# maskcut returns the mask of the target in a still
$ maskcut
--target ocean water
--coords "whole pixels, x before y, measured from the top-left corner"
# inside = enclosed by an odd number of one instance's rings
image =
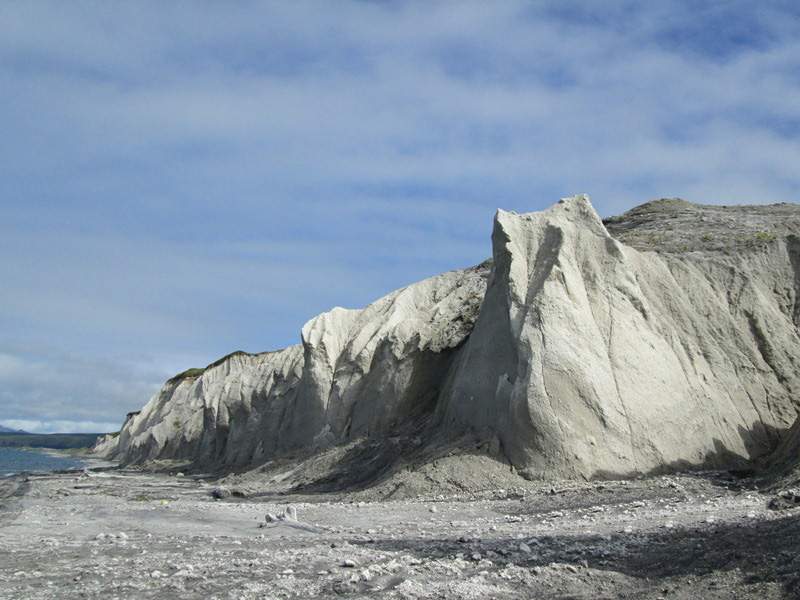
[[[55,470],[82,469],[86,463],[79,459],[66,455],[60,455],[54,452],[45,450],[24,450],[16,448],[8,448],[0,447],[0,477],[7,477],[22,472],[51,471]]]

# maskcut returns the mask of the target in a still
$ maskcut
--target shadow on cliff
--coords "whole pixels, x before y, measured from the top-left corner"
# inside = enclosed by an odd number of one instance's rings
[[[291,493],[322,494],[337,492],[356,492],[389,484],[381,495],[383,499],[388,499],[403,488],[416,488],[414,482],[405,481],[401,483],[393,480],[398,477],[413,478],[426,481],[429,489],[437,493],[458,490],[467,491],[475,487],[462,480],[458,472],[447,468],[439,469],[439,462],[445,460],[457,460],[468,464],[477,460],[491,461],[489,470],[501,471],[510,475],[511,465],[491,454],[490,443],[477,436],[466,435],[455,439],[435,439],[420,443],[418,437],[395,435],[381,440],[367,439],[352,445],[335,461],[325,473],[294,487]]]
[[[544,536],[535,538],[530,555],[518,551],[521,539],[511,538],[478,541],[461,538],[441,538],[435,540],[411,537],[371,542],[360,540],[350,541],[355,545],[366,545],[375,550],[409,553],[423,559],[434,559],[464,553],[495,551],[501,557],[494,559],[496,565],[505,563],[529,568],[560,563],[576,564],[578,569],[621,573],[639,580],[642,585],[659,590],[669,586],[673,578],[708,578],[709,593],[714,594],[715,575],[728,579],[731,584],[753,584],[768,583],[781,585],[784,597],[800,598],[800,517],[794,515],[778,519],[714,526],[679,528],[655,534],[569,535]],[[703,597],[703,588],[696,588],[697,597]],[[736,588],[747,596],[746,588]]]
[[[359,491],[382,485],[386,488],[384,496],[388,498],[405,485],[413,494],[413,487],[419,484],[408,480],[412,477],[429,482],[418,492],[446,493],[452,491],[473,491],[496,484],[500,487],[514,484],[513,468],[490,431],[451,437],[417,435],[423,428],[422,422],[417,421],[380,438],[364,439],[345,448],[321,471],[308,473],[308,477],[292,489],[293,493],[316,494]],[[657,476],[669,473],[708,470],[727,470],[732,476],[742,479],[742,486],[753,487],[755,483],[751,478],[756,473],[759,462],[776,447],[786,431],[755,421],[750,428],[738,427],[747,456],[732,451],[719,439],[713,439],[714,449],[697,462],[685,460],[673,461],[647,471],[612,472],[600,470],[592,474],[591,480],[614,480]],[[436,492],[437,484],[443,487]]]
[[[710,451],[699,461],[680,460],[667,462],[660,466],[646,471],[631,471],[622,473],[599,470],[593,474],[592,479],[603,480],[625,479],[664,475],[669,473],[693,471],[708,469],[726,470],[739,477],[750,477],[756,474],[762,461],[774,451],[787,432],[788,428],[781,429],[755,420],[748,429],[741,425],[737,428],[747,455],[740,454],[730,449],[718,438],[713,439],[714,450]]]
[[[418,417],[383,435],[356,440],[347,445],[296,456],[291,461],[297,466],[295,484],[287,493],[316,494],[355,492],[374,489],[377,497],[384,499],[422,493],[446,493],[505,486],[516,478],[495,437],[488,431],[455,435],[447,437],[429,427],[424,416]]]

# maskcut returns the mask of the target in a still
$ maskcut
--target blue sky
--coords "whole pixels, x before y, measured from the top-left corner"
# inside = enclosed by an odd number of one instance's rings
[[[545,208],[563,196],[587,192],[601,216],[616,214],[656,197],[681,197],[704,204],[800,202],[800,10],[796,2],[124,2],[0,2],[0,412],[0,424],[40,431],[117,430],[126,412],[139,409],[166,378],[191,366],[202,366],[235,349],[256,352],[298,343],[302,323],[333,306],[361,307],[394,289],[440,272],[476,264],[490,255],[491,218],[497,208],[527,212]]]

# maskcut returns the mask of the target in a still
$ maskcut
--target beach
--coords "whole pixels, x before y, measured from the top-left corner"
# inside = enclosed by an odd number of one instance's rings
[[[0,484],[0,598],[288,598],[292,597],[479,598],[697,598],[784,598],[798,595],[800,566],[800,515],[797,510],[775,511],[768,509],[770,498],[723,474],[691,474],[621,481],[548,484],[525,482],[516,488],[456,496],[428,495],[383,502],[364,494],[306,495],[272,494],[249,479],[218,481],[207,477],[111,469],[77,474],[45,474],[6,478]]]

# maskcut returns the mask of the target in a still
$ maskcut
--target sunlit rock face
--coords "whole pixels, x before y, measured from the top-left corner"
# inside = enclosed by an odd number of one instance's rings
[[[796,416],[800,389],[798,377],[798,304],[800,206],[708,208],[678,200],[654,201],[603,223],[585,196],[574,196],[536,214],[496,213],[493,236],[493,260],[471,269],[450,272],[403,288],[360,310],[335,309],[311,320],[302,328],[302,345],[259,355],[235,353],[199,373],[171,380],[140,412],[129,419],[118,437],[103,441],[98,449],[127,463],[172,458],[232,467],[252,464],[299,450],[320,448],[360,438],[388,436],[410,418],[423,424],[423,444],[472,432],[486,432],[498,441],[498,454],[528,478],[610,477],[704,465],[735,466],[771,450]]]
[[[476,326],[455,367],[457,373],[441,398],[445,422],[495,429],[513,465],[530,477],[585,477],[645,472],[708,463],[724,465],[768,451],[796,414],[800,341],[794,321],[796,282],[790,243],[782,241],[729,253],[698,251],[669,254],[637,251],[612,238],[585,196],[576,195],[541,213],[518,215],[500,211],[495,219],[493,273]]]
[[[482,301],[490,267],[487,263],[473,268],[445,273],[399,290],[360,310],[334,309],[309,321],[302,329],[302,344],[276,352],[253,355],[237,352],[206,368],[202,373],[171,379],[140,411],[126,422],[119,436],[103,441],[98,449],[127,463],[161,459],[189,459],[208,464],[247,465],[287,451],[327,445],[360,437],[385,434],[412,414],[432,411],[456,351],[470,333]]]

